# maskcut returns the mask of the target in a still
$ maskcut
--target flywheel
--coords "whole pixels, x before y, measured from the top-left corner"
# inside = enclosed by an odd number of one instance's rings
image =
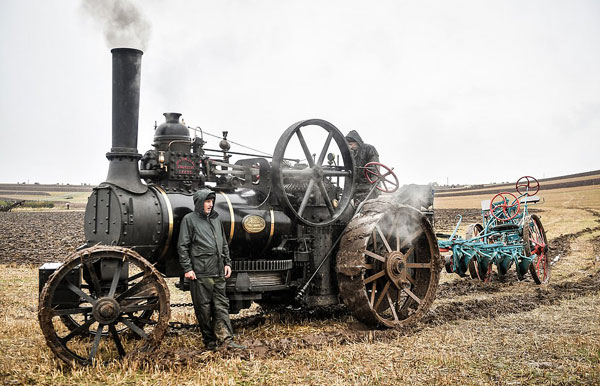
[[[337,257],[337,270],[340,293],[345,303],[357,319],[369,325],[396,328],[407,326],[421,319],[431,306],[436,294],[442,264],[434,231],[424,215],[412,207],[395,203],[389,196],[366,201],[361,212],[354,216],[345,231]]]

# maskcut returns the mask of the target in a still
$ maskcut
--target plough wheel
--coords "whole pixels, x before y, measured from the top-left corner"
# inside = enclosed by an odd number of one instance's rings
[[[354,216],[344,234],[337,257],[337,268],[340,293],[345,303],[357,319],[371,326],[382,326],[398,328],[407,326],[419,320],[429,309],[435,297],[442,263],[433,229],[425,217],[418,211],[411,207],[395,203],[384,197],[367,201],[360,213]]]
[[[160,274],[148,261],[132,250],[120,247],[98,246],[75,253],[51,276],[40,294],[38,316],[41,328],[48,345],[57,356],[67,362],[74,362],[84,365],[107,362],[124,357],[127,353],[157,347],[167,330],[170,313],[168,286]]]
[[[536,257],[529,266],[530,273],[534,281],[538,284],[543,284],[549,281],[551,270],[547,254],[548,246],[546,234],[540,219],[537,215],[533,214],[525,219],[523,230],[524,251],[527,256],[536,255]]]

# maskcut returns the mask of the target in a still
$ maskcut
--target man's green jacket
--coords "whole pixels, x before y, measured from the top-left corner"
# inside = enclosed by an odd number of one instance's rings
[[[177,246],[178,250],[179,260],[184,272],[187,272],[193,269],[197,277],[224,277],[224,265],[231,265],[228,246],[223,228],[217,213],[214,208],[208,216],[202,212],[203,203],[209,195],[214,195],[213,192],[207,189],[202,189],[194,194],[193,200],[196,205],[196,210],[186,215],[181,222],[179,237]]]

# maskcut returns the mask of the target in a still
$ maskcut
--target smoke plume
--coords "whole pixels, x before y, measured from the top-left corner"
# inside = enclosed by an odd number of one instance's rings
[[[151,33],[151,24],[134,4],[131,0],[83,0],[81,8],[84,13],[90,16],[95,23],[102,29],[109,48],[125,47],[126,48],[135,48],[145,51],[149,41]]]

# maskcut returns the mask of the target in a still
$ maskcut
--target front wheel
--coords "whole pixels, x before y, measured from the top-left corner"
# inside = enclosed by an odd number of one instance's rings
[[[170,315],[169,294],[167,284],[157,270],[146,260],[137,253],[129,249],[111,246],[98,246],[75,253],[58,269],[51,276],[40,294],[38,314],[40,326],[49,347],[62,360],[87,365],[95,363],[104,363],[121,358],[133,351],[145,350],[158,346],[167,329]]]

